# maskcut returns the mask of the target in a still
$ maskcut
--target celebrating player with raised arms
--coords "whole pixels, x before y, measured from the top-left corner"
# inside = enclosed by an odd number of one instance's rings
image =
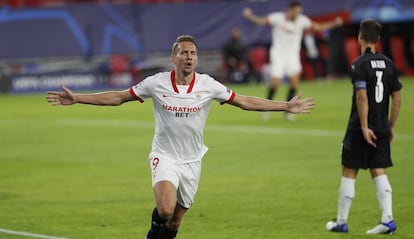
[[[298,1],[292,1],[289,5],[287,12],[275,12],[271,13],[267,16],[256,16],[250,8],[244,9],[243,16],[250,21],[259,26],[270,26],[272,30],[272,42],[270,50],[271,82],[268,90],[267,99],[273,99],[282,78],[286,75],[289,79],[289,91],[287,97],[287,101],[293,98],[296,93],[299,82],[302,69],[300,58],[300,50],[302,37],[304,31],[310,29],[316,31],[325,31],[343,24],[342,19],[338,17],[329,22],[322,23],[312,22],[307,16],[303,15],[303,9],[302,4]],[[285,117],[288,120],[294,120],[293,115],[286,112]],[[268,118],[268,114],[264,112],[263,117],[266,121]]]
[[[196,40],[190,35],[178,36],[172,47],[171,60],[175,67],[173,71],[159,73],[149,77],[129,89],[122,91],[114,91],[91,94],[76,94],[64,86],[62,92],[49,92],[46,98],[53,105],[71,105],[77,103],[85,104],[117,106],[129,101],[145,102],[148,98],[152,98],[155,120],[155,133],[149,158],[149,162],[152,172],[152,183],[156,205],[152,215],[151,227],[145,239],[171,239],[175,238],[184,215],[193,203],[200,179],[201,169],[201,160],[207,149],[203,142],[203,130],[212,100],[233,105],[245,110],[264,111],[283,111],[293,113],[308,113],[315,107],[312,98],[302,99],[300,95],[292,98],[289,102],[277,102],[256,97],[239,95],[235,93],[208,75],[195,72],[198,60]]]

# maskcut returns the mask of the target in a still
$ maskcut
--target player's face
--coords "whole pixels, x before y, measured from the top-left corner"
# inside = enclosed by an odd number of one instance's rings
[[[195,45],[193,43],[189,42],[182,42],[178,44],[178,45],[176,54],[172,56],[172,60],[176,67],[176,70],[181,72],[185,75],[188,75],[193,73],[194,72],[198,62],[197,50]]]
[[[301,15],[303,12],[303,7],[299,6],[295,6],[297,7],[293,7],[289,9],[289,15],[291,16],[289,16],[291,20],[295,20],[297,16]]]

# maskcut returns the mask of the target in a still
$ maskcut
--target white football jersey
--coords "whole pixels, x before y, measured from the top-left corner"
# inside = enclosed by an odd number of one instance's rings
[[[301,41],[303,34],[304,30],[309,29],[312,24],[311,20],[305,15],[298,15],[294,21],[287,20],[286,13],[280,12],[269,14],[267,18],[268,23],[272,28],[272,40],[271,51],[274,51],[281,55],[281,57],[289,57],[293,55],[295,57],[299,57],[300,50],[301,46]]]
[[[172,160],[176,163],[185,163],[199,161],[207,151],[208,149],[203,142],[203,131],[210,107],[211,101],[216,100],[222,103],[230,102],[234,99],[235,93],[208,75],[204,74],[194,73],[193,79],[189,85],[177,85],[175,81],[175,71],[170,72],[165,72],[156,74],[147,78],[130,88],[130,92],[138,101],[143,102],[148,98],[152,98],[155,118],[155,131],[150,158],[163,156]]]

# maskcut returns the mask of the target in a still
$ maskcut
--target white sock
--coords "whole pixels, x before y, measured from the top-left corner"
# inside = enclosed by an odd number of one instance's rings
[[[381,221],[381,222],[386,223],[390,222],[389,221],[393,220],[392,211],[392,189],[388,179],[387,175],[380,175],[382,176],[378,176],[373,179],[377,189],[377,197],[380,208],[382,212]]]
[[[337,224],[342,224],[347,223],[348,217],[349,212],[352,204],[352,202],[355,196],[355,179],[350,178],[342,177],[339,191],[338,206]]]

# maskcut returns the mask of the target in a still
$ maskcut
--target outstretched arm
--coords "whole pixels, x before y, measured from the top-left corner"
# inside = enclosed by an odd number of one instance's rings
[[[250,8],[247,8],[243,9],[243,16],[250,21],[257,25],[262,26],[266,25],[268,24],[267,17],[261,17],[254,14]]]
[[[70,105],[78,103],[85,104],[97,105],[108,106],[117,106],[122,104],[126,102],[135,100],[128,90],[120,91],[112,91],[90,94],[77,94],[73,93],[70,89],[62,85],[62,90],[64,90],[60,92],[54,91],[50,91],[46,97],[47,101],[54,106],[63,105]]]
[[[312,98],[301,99],[301,94],[292,98],[289,102],[279,102],[251,96],[245,96],[236,94],[234,98],[230,103],[230,104],[238,107],[244,110],[255,111],[284,111],[292,113],[309,113],[316,106]]]
[[[322,23],[312,22],[312,30],[317,31],[315,32],[320,32],[332,29],[333,28],[338,27],[343,25],[343,21],[341,17],[336,17],[334,20],[327,22]]]

